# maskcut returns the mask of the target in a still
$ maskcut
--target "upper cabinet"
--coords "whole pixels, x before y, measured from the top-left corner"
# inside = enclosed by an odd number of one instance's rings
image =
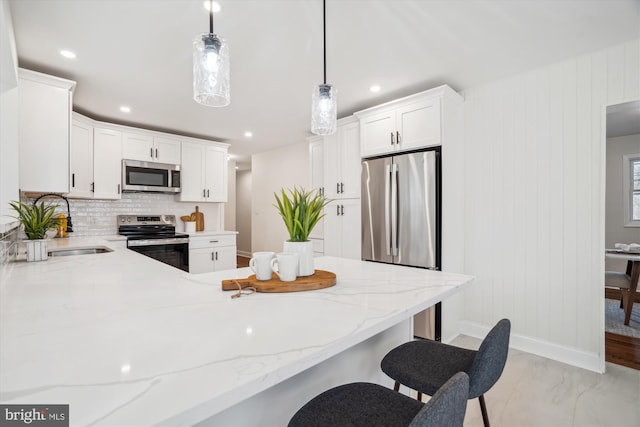
[[[348,199],[360,197],[360,131],[358,122],[353,116],[339,120],[336,132],[324,138],[324,194],[331,199]]]
[[[400,99],[355,113],[360,120],[361,144],[361,157],[368,157],[392,153],[398,151],[406,151],[434,146],[442,145],[442,128],[443,112],[442,108],[445,98],[450,97],[460,100],[460,96],[447,86],[442,86]]]
[[[199,202],[227,202],[227,146],[222,144],[191,142],[184,141],[182,145],[182,153],[181,186],[180,201]]]
[[[148,134],[127,132],[123,134],[123,158],[144,161],[173,164],[180,164],[181,160],[181,145],[179,140],[163,137],[158,137]]]
[[[19,140],[19,184],[22,191],[67,193],[70,189],[69,176],[69,152],[72,98],[75,82],[19,68],[18,90],[19,106],[18,116],[19,124],[18,132]]]
[[[121,175],[122,143],[123,137],[121,131],[106,128],[96,127],[94,130],[94,168],[93,197],[97,199],[121,199]]]
[[[94,158],[94,129],[92,125],[79,120],[74,117],[72,124],[70,150],[70,191],[67,197],[80,198],[93,198],[93,178],[94,174],[93,170]]]

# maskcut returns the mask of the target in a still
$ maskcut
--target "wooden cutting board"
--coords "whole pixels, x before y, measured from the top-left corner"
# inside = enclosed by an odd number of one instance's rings
[[[222,280],[222,291],[239,291],[236,282],[243,288],[250,287],[256,288],[256,292],[275,293],[295,292],[313,290],[331,287],[336,284],[336,276],[334,273],[322,270],[315,270],[314,274],[309,276],[299,277],[294,281],[290,282],[284,282],[279,280],[277,275],[274,273],[271,280],[261,281],[257,280],[255,275],[252,275],[247,278],[227,280]]]
[[[196,231],[203,231],[204,229],[204,217],[203,213],[199,211],[199,207],[197,205],[195,208],[195,213],[194,211],[191,215],[192,220],[195,220],[196,224]]]

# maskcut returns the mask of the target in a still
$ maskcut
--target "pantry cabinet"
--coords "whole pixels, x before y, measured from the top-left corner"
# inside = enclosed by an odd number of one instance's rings
[[[237,265],[236,244],[236,235],[218,235],[198,236],[190,235],[189,241],[189,273],[196,274],[224,270],[235,269]]]
[[[335,134],[324,137],[324,194],[331,199],[347,199],[360,197],[360,131],[358,122],[353,116],[339,121]]]
[[[341,200],[333,200],[325,209],[324,226],[324,255],[342,257],[356,259],[361,259],[361,213],[360,199],[345,199]]]
[[[204,143],[184,141],[182,145],[182,167],[181,172],[182,190],[180,194],[180,201],[199,202],[227,202],[227,148],[221,146]]]
[[[19,186],[22,191],[68,193],[69,189],[69,155],[72,97],[76,82],[20,68],[18,74],[18,94]]]
[[[172,164],[180,164],[181,158],[181,145],[179,140],[163,137],[154,136],[150,134],[138,133],[127,133],[123,133],[123,158],[143,161]]]
[[[355,113],[360,121],[361,143],[361,157],[368,157],[387,154],[399,151],[407,151],[434,146],[441,145],[442,140],[441,123],[442,119],[441,110],[442,100],[445,95],[453,91],[447,86],[442,86],[434,89]]]

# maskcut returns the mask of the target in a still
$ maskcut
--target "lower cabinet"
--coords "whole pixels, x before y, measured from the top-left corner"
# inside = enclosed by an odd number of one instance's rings
[[[204,273],[223,270],[235,269],[237,265],[236,235],[210,235],[208,236],[189,236],[189,272],[193,274]]]
[[[324,226],[324,255],[356,259],[361,259],[361,203],[360,199],[342,199],[340,200],[335,200],[325,207]]]

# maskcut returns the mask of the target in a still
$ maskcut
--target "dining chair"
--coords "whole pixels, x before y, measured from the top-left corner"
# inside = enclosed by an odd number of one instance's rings
[[[291,427],[319,427],[336,426],[367,427],[385,426],[410,427],[462,427],[465,415],[469,385],[469,376],[460,371],[447,380],[426,404],[377,384],[367,383],[352,383],[336,387],[322,393],[311,400],[295,413],[287,426]]]
[[[625,311],[624,322],[625,326],[630,324],[630,315],[632,311],[635,295],[635,290],[632,286],[631,268],[632,262],[628,261],[627,272],[605,271],[604,287],[608,287],[619,288],[621,292],[621,300],[620,307]]]
[[[400,384],[404,385],[418,392],[418,400],[421,400],[422,394],[433,395],[452,374],[460,371],[468,374],[470,383],[469,388],[468,399],[479,398],[483,421],[486,427],[490,426],[485,402],[484,395],[497,381],[501,375],[507,360],[510,329],[510,321],[502,318],[491,330],[485,338],[477,351],[453,346],[430,340],[422,339],[405,343],[391,350],[383,359],[381,363],[382,370],[390,377],[395,380],[394,390],[398,392]]]

